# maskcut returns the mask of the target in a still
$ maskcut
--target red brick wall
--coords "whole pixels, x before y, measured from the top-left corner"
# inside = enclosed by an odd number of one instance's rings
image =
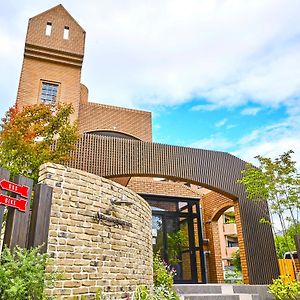
[[[80,103],[87,103],[88,101],[88,91],[89,93],[88,89],[84,84],[80,84]]]
[[[73,53],[79,55],[84,55],[85,36],[85,32],[70,14],[60,5],[58,5],[36,16],[29,19],[26,41],[27,44],[33,44],[37,46],[44,47],[61,51],[69,53]],[[47,22],[52,22],[52,31],[50,36],[47,36],[45,33]],[[69,39],[67,40],[63,39],[63,34],[65,25],[69,27]]]
[[[59,5],[34,17],[29,20],[28,29],[26,39],[24,57],[17,96],[17,106],[21,109],[25,106],[40,103],[41,80],[57,83],[59,84],[58,94],[56,102],[72,103],[75,109],[73,120],[78,119],[78,113],[80,97],[80,89],[81,69],[84,52],[85,32],[61,5]],[[47,22],[52,22],[52,28],[51,35],[47,36],[45,31]],[[69,35],[69,39],[63,39],[64,26],[70,27]]]
[[[25,58],[23,64],[17,97],[17,104],[20,109],[27,105],[33,105],[39,103],[40,101],[41,84],[42,80],[55,82],[59,83],[57,102],[64,103],[72,103],[75,109],[75,116],[78,117],[78,107],[80,96],[80,85],[81,69],[77,67],[64,65],[42,60],[38,60],[34,58]]]
[[[205,236],[209,241],[208,248],[206,249],[210,251],[210,255],[208,256],[209,282],[215,283],[219,283],[224,282],[223,270],[222,265],[222,258],[219,237],[218,226],[217,222],[219,218],[224,212],[226,210],[231,207],[234,207],[235,213],[235,217],[237,226],[238,238],[241,259],[243,278],[245,283],[248,283],[249,279],[245,253],[245,249],[242,230],[240,216],[239,207],[239,203],[220,194],[214,192],[210,192],[202,197],[201,203],[203,211],[203,219],[205,232]]]
[[[93,103],[80,103],[79,120],[79,128],[80,132],[86,132],[100,130],[104,130],[115,131],[131,135],[141,140],[152,142],[152,126],[151,113],[144,111],[113,106],[101,104]]]
[[[131,178],[130,182],[128,183],[127,187],[140,194],[154,194],[168,196],[173,196],[186,197],[200,199],[200,195],[196,192],[192,190],[188,187],[181,183],[178,183],[166,181],[155,181],[151,178]]]

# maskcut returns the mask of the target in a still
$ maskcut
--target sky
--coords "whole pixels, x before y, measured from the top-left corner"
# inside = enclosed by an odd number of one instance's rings
[[[34,0],[12,0],[1,3],[0,20],[0,82],[1,86],[0,101],[0,117],[15,101],[23,55],[28,18],[61,3],[86,31],[85,55],[81,81],[89,87],[89,101],[152,111],[153,123],[153,141],[161,143],[229,152],[247,161],[254,162],[254,156],[259,155],[275,157],[291,148],[295,153],[293,159],[300,163],[300,0],[99,0],[88,0],[84,1],[64,0],[60,2],[49,0],[40,1]]]

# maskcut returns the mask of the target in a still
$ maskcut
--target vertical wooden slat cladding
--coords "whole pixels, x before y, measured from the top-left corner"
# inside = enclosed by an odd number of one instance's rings
[[[266,207],[264,203],[256,204],[247,200],[244,187],[236,181],[241,178],[241,172],[245,167],[246,162],[228,153],[167,145],[124,139],[108,137],[83,135],[80,140],[77,148],[74,153],[74,160],[69,162],[69,166],[80,169],[106,177],[131,176],[153,176],[179,179],[203,186],[233,199],[238,199],[240,204],[240,211],[250,284],[261,284],[270,283],[273,278],[277,277],[279,272],[273,239],[272,231],[270,226],[258,223],[260,219],[265,216]]]
[[[49,228],[51,210],[52,198],[52,191],[53,189],[45,184],[37,184],[35,187],[34,200],[32,204],[32,211],[31,218],[29,235],[28,240],[28,248],[42,246],[40,250],[43,254],[47,252],[47,248]]]

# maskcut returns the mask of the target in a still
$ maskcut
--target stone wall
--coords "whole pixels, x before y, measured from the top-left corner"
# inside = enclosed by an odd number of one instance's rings
[[[151,209],[145,200],[130,190],[116,183],[89,173],[55,164],[48,163],[41,166],[40,181],[49,185],[54,188],[49,231],[48,252],[53,259],[53,265],[49,270],[59,271],[63,274],[62,279],[56,282],[55,287],[48,292],[57,299],[80,299],[83,294],[89,299],[93,299],[96,292],[100,290],[111,299],[122,299],[126,298],[127,293],[132,294],[136,286],[141,284],[152,285],[152,247],[151,224]],[[96,220],[95,217],[99,211],[106,220]],[[115,200],[132,204],[111,204]]]

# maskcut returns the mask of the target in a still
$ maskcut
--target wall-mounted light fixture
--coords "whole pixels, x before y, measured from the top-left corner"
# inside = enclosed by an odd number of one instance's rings
[[[111,204],[114,205],[120,205],[131,206],[135,203],[129,200],[128,199],[125,195],[122,195],[120,198],[114,197],[111,199]]]

